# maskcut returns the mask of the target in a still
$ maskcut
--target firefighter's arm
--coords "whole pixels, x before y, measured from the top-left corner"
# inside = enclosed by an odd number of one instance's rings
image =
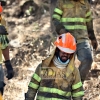
[[[73,100],[82,100],[83,95],[84,97],[83,85],[81,81],[80,74],[79,75],[79,70],[75,67],[74,71],[74,75],[75,79],[73,82],[72,89],[72,96]]]
[[[1,23],[6,29],[7,30],[8,29],[7,25],[8,26],[6,21],[2,16]],[[7,34],[8,34],[8,33],[7,32]]]
[[[25,96],[25,100],[34,100],[35,97],[38,90],[41,79],[40,76],[40,69],[41,65],[40,63],[32,77],[30,82],[29,82],[27,94],[26,92]]]
[[[87,9],[89,9],[86,14],[86,22],[88,34],[90,41],[91,39],[91,43],[93,47],[93,49],[95,49],[96,50],[98,46],[97,40],[95,35],[93,27],[93,23],[92,12],[90,11],[90,7]]]
[[[12,67],[9,57],[9,49],[8,44],[9,46],[9,41],[7,35],[8,34],[6,28],[2,25],[0,25],[0,41],[2,53],[5,59],[5,63],[4,61],[5,65],[5,66],[7,70],[7,76],[5,76],[9,79],[11,79],[14,75],[13,67]]]
[[[8,45],[9,41],[7,36],[8,34],[7,30],[6,30],[5,26],[0,24],[0,42],[2,45],[1,49],[5,49]]]
[[[58,35],[68,32],[68,30],[66,30],[64,26],[63,26],[61,22],[61,18],[63,13],[62,4],[63,6],[63,0],[58,0],[57,2],[57,6],[55,7],[54,12],[52,16],[52,20],[54,24],[55,28],[56,31]]]

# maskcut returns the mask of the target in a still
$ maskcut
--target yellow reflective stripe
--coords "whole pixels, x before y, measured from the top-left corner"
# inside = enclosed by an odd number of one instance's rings
[[[71,64],[70,66],[70,70],[71,72],[75,69],[74,68]]]
[[[68,72],[66,73],[66,77],[67,77],[71,74],[74,69],[74,67],[70,65],[69,69],[68,67]]]
[[[41,81],[41,77],[39,77],[35,72],[33,75],[33,78],[39,82]]]
[[[0,35],[0,42],[2,45],[1,44],[1,49],[5,49],[8,45],[7,39],[7,35]]]
[[[73,97],[77,97],[82,96],[84,95],[84,91],[79,91],[81,92],[73,93],[72,95]]]
[[[88,13],[84,16],[86,17],[91,16],[91,11],[87,12]]]
[[[54,93],[64,96],[71,96],[71,92],[65,92],[61,90],[54,88],[41,87],[39,87],[39,91],[43,92]]]
[[[1,45],[1,41],[2,35],[0,35],[0,43]]]
[[[66,4],[68,5],[64,4],[63,7],[64,8],[69,8],[69,9],[73,7],[75,6],[72,4]]]
[[[63,26],[67,29],[73,30],[74,29],[80,29],[87,30],[87,27],[83,25],[65,25]]]
[[[73,90],[78,88],[82,86],[82,82],[80,82],[74,85],[72,85],[72,88]]]
[[[61,18],[61,22],[89,22],[91,19],[91,17],[86,19],[84,18]]]
[[[7,40],[6,42],[7,35],[3,35],[4,42],[3,40],[4,44],[4,47],[7,47],[8,45]]]
[[[28,86],[35,89],[38,89],[39,85],[32,83],[31,81]]]
[[[60,20],[61,18],[59,15],[55,14],[53,14],[52,18],[54,18]]]
[[[62,17],[61,22],[86,22],[85,18],[63,18]]]
[[[57,8],[55,8],[54,11],[55,12],[61,15],[62,15],[63,11]]]
[[[49,98],[41,96],[37,96],[37,99],[40,100],[65,100],[65,99],[53,98]]]

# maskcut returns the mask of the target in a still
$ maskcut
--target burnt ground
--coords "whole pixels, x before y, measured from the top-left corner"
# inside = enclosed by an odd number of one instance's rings
[[[4,94],[4,100],[24,100],[24,94],[27,90],[27,87],[31,77],[36,67],[40,62],[43,59],[48,55],[53,48],[53,43],[50,41],[53,41],[56,36],[50,32],[50,14],[47,8],[45,11],[44,9],[39,19],[36,18],[38,17],[34,15],[37,13],[33,12],[34,14],[30,16],[31,15],[25,15],[25,14],[21,12],[20,7],[21,3],[15,0],[17,2],[15,2],[12,0],[9,1],[7,5],[4,9],[4,11],[3,15],[4,15],[6,19],[8,24],[8,28],[10,44],[10,54],[11,60],[14,70],[15,74],[13,79],[9,80],[6,79],[6,77],[5,77],[5,82],[6,84]],[[84,84],[85,93],[84,100],[100,100],[100,56],[100,12],[100,5],[98,4],[92,8],[94,19],[94,28],[95,32],[98,42],[98,47],[97,51],[93,51],[93,56],[94,60],[89,74]],[[77,60],[75,61],[77,67],[79,65],[79,61]],[[6,76],[6,71],[5,66],[2,67],[4,67],[5,75]],[[23,0],[19,0],[21,1]]]

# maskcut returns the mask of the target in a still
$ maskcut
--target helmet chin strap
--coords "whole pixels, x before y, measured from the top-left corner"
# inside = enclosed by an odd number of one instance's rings
[[[59,57],[58,55],[58,61],[62,64],[66,64],[66,66],[69,62],[70,60],[69,58],[66,62],[62,62]]]

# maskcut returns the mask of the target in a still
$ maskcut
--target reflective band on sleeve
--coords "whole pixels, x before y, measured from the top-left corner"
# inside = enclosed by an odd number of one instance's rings
[[[61,22],[86,22],[85,18],[63,18],[62,17]]]
[[[63,11],[57,8],[55,8],[54,11],[55,12],[61,15],[62,15]]]
[[[79,97],[84,95],[84,91],[79,91],[81,92],[73,93],[72,96],[75,97]]]
[[[43,97],[43,96],[37,96],[37,98],[38,100],[63,100],[63,99],[59,99],[59,98],[47,98],[47,97]],[[65,100],[65,99],[64,99]]]
[[[80,87],[82,86],[82,82],[80,82],[72,86],[73,91],[75,89],[81,88]]]
[[[29,83],[29,87],[36,89],[38,89],[39,85],[35,84],[31,82]]]
[[[80,29],[87,30],[87,27],[83,25],[65,25],[63,26],[67,29],[73,30],[76,29]]]
[[[41,80],[41,79],[35,72],[33,76],[33,77],[36,81],[40,82]]]
[[[1,49],[5,49],[8,45],[9,41],[7,37],[7,35],[0,35],[0,39]]]
[[[59,15],[55,14],[53,14],[52,18],[54,18],[60,20],[61,18]]]
[[[64,96],[68,96],[66,97],[71,96],[71,92],[67,92],[54,88],[41,87],[39,87],[39,91],[43,92],[54,93]]]
[[[91,16],[91,12],[92,11],[88,12],[87,13],[85,16],[86,17]]]

